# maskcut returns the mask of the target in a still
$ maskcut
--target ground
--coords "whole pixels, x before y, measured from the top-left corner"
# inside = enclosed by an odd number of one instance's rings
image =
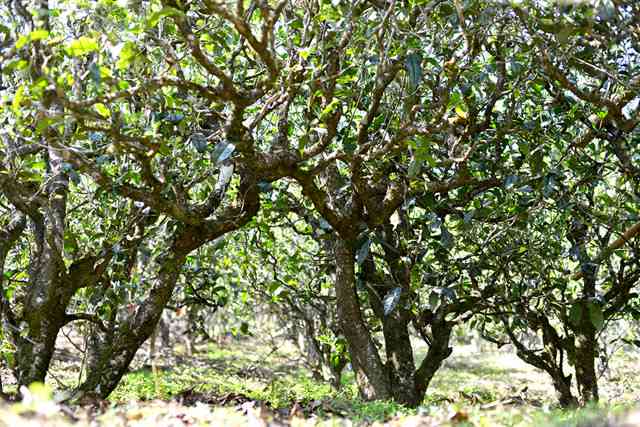
[[[634,374],[640,367],[640,357],[633,353],[614,358],[610,371],[602,377],[602,407],[574,412],[556,409],[552,386],[544,374],[523,363],[510,351],[481,351],[471,346],[459,346],[432,382],[425,403],[414,411],[389,402],[363,402],[358,399],[352,376],[347,373],[341,391],[337,392],[327,385],[313,380],[288,347],[266,345],[254,339],[241,339],[219,344],[205,344],[198,347],[195,355],[187,356],[180,346],[166,351],[151,364],[148,355],[142,351],[132,369],[107,402],[85,402],[77,407],[55,402],[64,394],[43,386],[33,386],[22,403],[3,406],[0,415],[0,425],[95,426],[268,426],[350,426],[354,425],[401,426],[471,425],[476,426],[605,426],[605,419],[616,417],[629,420],[634,416],[633,407],[640,397],[640,381]],[[70,348],[58,353],[51,381],[61,389],[76,384],[81,360]],[[624,426],[640,425],[639,415],[637,423]]]

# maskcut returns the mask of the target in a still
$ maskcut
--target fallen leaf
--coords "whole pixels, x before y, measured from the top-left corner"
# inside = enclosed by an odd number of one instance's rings
[[[469,420],[469,416],[467,412],[461,411],[457,411],[456,413],[452,415],[449,419],[452,423],[457,423],[468,422]]]

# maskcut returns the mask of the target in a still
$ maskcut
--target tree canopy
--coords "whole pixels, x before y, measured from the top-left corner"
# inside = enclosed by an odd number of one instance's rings
[[[319,356],[315,370],[329,369],[335,382],[349,359],[363,399],[391,399],[414,407],[423,400],[431,379],[452,350],[451,331],[460,326],[477,328],[488,341],[515,346],[519,357],[550,375],[563,406],[598,400],[596,365],[606,327],[619,320],[638,319],[640,159],[640,4],[634,1],[334,0],[235,1],[195,0],[40,0],[30,3],[14,0],[0,4],[0,308],[6,360],[21,384],[45,380],[60,328],[76,320],[90,323],[89,369],[76,394],[106,396],[115,388],[138,349],[153,333],[166,306],[198,303],[214,309],[239,299],[268,302],[284,323],[305,331]],[[430,348],[420,364],[414,356],[415,335]]]

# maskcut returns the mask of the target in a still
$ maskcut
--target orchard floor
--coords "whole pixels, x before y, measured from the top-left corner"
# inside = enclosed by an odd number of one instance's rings
[[[394,426],[590,426],[640,426],[640,413],[634,413],[633,408],[640,406],[640,354],[621,354],[612,359],[610,369],[601,379],[601,407],[578,411],[561,411],[555,407],[553,390],[547,376],[523,363],[512,352],[480,351],[471,346],[458,347],[434,379],[423,405],[413,411],[389,402],[363,402],[358,399],[351,374],[346,374],[341,392],[335,392],[327,385],[313,380],[287,347],[260,344],[252,340],[241,340],[219,345],[201,345],[193,355],[186,355],[181,345],[156,356],[153,364],[143,350],[131,370],[107,402],[91,401],[75,407],[56,403],[61,392],[40,386],[32,387],[26,400],[19,404],[5,405],[0,408],[0,426],[217,426],[350,426],[361,425]],[[50,382],[59,390],[77,385],[81,359],[71,350],[58,352]]]

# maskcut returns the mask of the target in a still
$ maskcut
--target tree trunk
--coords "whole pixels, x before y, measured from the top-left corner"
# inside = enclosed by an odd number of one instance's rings
[[[452,353],[448,343],[452,327],[445,320],[443,311],[440,321],[432,323],[434,339],[430,339],[430,350],[422,365],[420,370],[416,371],[415,360],[409,332],[409,324],[415,317],[410,308],[411,282],[411,267],[402,259],[408,252],[399,239],[395,238],[393,229],[390,225],[385,231],[385,237],[388,244],[385,248],[385,260],[390,270],[391,275],[377,273],[374,259],[370,256],[363,262],[363,277],[366,281],[371,307],[383,326],[383,334],[385,342],[386,365],[392,396],[395,401],[410,407],[416,407],[423,401],[428,384],[445,359]],[[384,307],[383,302],[387,294],[398,288],[402,289],[397,303],[389,310]]]
[[[571,375],[564,375],[562,367],[556,365],[552,358],[548,355],[544,357],[531,350],[525,348],[521,343],[512,340],[512,342],[518,349],[517,355],[521,360],[546,372],[551,378],[557,397],[559,404],[564,408],[576,406],[578,402],[571,392]]]
[[[597,344],[597,332],[593,319],[594,315],[592,311],[601,309],[595,301],[596,293],[596,277],[597,267],[589,255],[586,244],[589,239],[586,226],[579,219],[575,219],[568,238],[578,250],[578,259],[581,264],[581,271],[583,280],[582,299],[576,303],[580,309],[580,315],[573,327],[575,334],[575,368],[580,404],[582,406],[599,399],[596,369]]]
[[[23,385],[28,385],[34,382],[44,382],[55,348],[55,344],[59,330],[65,325],[64,319],[67,300],[59,302],[49,296],[44,295],[43,299],[44,304],[39,304],[35,309],[24,316],[28,329],[27,335],[20,338],[16,353],[16,369],[18,384]]]
[[[353,248],[344,240],[338,237],[334,249],[336,265],[336,275],[335,279],[337,316],[346,340],[360,393],[364,400],[383,400],[391,397],[389,380],[385,369],[380,359],[379,354],[361,314],[360,305],[355,288],[355,277],[354,264],[355,254]]]
[[[171,297],[181,269],[185,261],[185,254],[178,253],[169,255],[161,261],[161,267],[158,274],[157,283],[146,300],[138,307],[137,312],[118,328],[112,342],[105,341],[105,345],[101,348],[93,370],[89,372],[85,381],[80,386],[76,395],[78,398],[84,394],[105,398],[115,389],[127,370],[136,353],[146,340],[150,338],[156,329],[160,318],[166,305]]]
[[[565,408],[573,407],[577,405],[577,400],[573,395],[571,389],[571,375],[564,375],[562,371],[556,370],[549,370],[548,372],[552,379],[552,382],[560,405]]]
[[[86,371],[88,374],[95,372],[99,369],[102,350],[113,345],[115,333],[115,322],[116,310],[114,307],[112,317],[108,323],[107,321],[107,331],[100,330],[98,327],[93,325],[89,328],[87,340],[87,346]]]
[[[502,318],[506,333],[517,350],[517,356],[526,363],[546,372],[551,377],[557,396],[559,403],[562,407],[571,407],[577,405],[577,401],[573,395],[571,389],[571,375],[564,375],[563,368],[564,355],[568,353],[573,353],[575,350],[564,344],[561,338],[545,316],[532,313],[527,313],[524,310],[518,313],[529,322],[529,327],[534,332],[541,328],[543,335],[543,344],[545,352],[541,354],[534,350],[530,349],[521,342],[516,336],[509,323],[505,317]]]
[[[44,382],[55,347],[56,338],[60,329],[64,326],[67,306],[74,292],[73,285],[66,280],[66,267],[62,259],[66,216],[67,195],[69,183],[68,178],[63,171],[64,160],[56,149],[50,148],[48,152],[51,177],[46,189],[49,197],[48,203],[41,221],[34,221],[34,230],[36,235],[37,249],[30,265],[30,285],[24,303],[22,320],[27,324],[27,331],[19,340],[16,357],[18,380],[20,385],[28,385],[33,382]]]
[[[575,329],[576,333],[575,344],[576,351],[575,364],[576,380],[578,388],[579,400],[580,405],[583,406],[591,402],[599,401],[596,367],[597,347],[597,332],[593,324],[590,313],[590,305],[595,304],[592,302],[581,302],[581,317],[579,325]]]
[[[418,406],[424,398],[424,392],[420,393],[416,385],[416,368],[412,345],[409,332],[409,327],[413,314],[410,309],[409,295],[411,286],[411,268],[401,260],[399,254],[406,253],[406,248],[395,238],[392,245],[398,250],[394,251],[385,246],[385,258],[392,274],[393,284],[402,288],[400,299],[394,308],[385,315],[383,307],[381,312],[382,318],[386,356],[393,397],[396,402],[412,407]],[[387,227],[386,236],[393,236],[392,229]]]
[[[2,338],[9,341],[14,345],[16,345],[20,337],[18,333],[18,326],[13,312],[5,296],[4,281],[4,268],[6,259],[9,252],[13,246],[20,237],[26,227],[26,215],[16,210],[13,214],[14,218],[7,226],[5,230],[0,231],[0,324],[2,328]],[[0,384],[0,395],[2,395],[2,384]]]
[[[391,388],[394,401],[411,407],[415,407],[419,405],[424,397],[424,393],[417,393],[415,378],[415,365],[413,352],[409,334],[407,316],[403,308],[399,307],[383,319],[383,332],[385,340],[385,348],[387,359],[387,366],[391,384]]]
[[[33,382],[44,382],[53,353],[58,332],[66,322],[66,308],[75,291],[74,284],[67,280],[66,268],[63,258],[64,239],[67,215],[67,197],[69,189],[69,179],[65,170],[66,164],[59,146],[60,133],[52,127],[46,127],[43,133],[42,145],[46,147],[47,173],[43,192],[47,197],[45,202],[40,206],[41,210],[32,206],[27,212],[33,221],[37,248],[30,260],[30,284],[23,304],[21,320],[26,324],[27,328],[17,340],[16,363],[17,380],[20,385],[28,385]],[[42,98],[42,112],[61,114],[64,109],[54,90],[46,89]],[[45,53],[36,46],[30,69],[30,76],[35,81],[43,76],[43,68],[46,63]],[[39,13],[43,19],[42,28],[50,29],[48,1],[41,1]]]
[[[383,325],[383,332],[385,347],[387,373],[389,378],[391,391],[394,401],[412,407],[418,406],[424,396],[416,395],[415,378],[415,364],[412,346],[408,329],[412,314],[407,308],[410,285],[410,271],[399,260],[397,246],[395,251],[385,251],[386,260],[392,272],[392,276],[377,274],[375,263],[372,256],[368,256],[362,265],[363,273],[363,278],[367,283],[367,290],[371,307],[374,313]],[[389,313],[385,313],[383,301],[387,293],[398,287],[402,288],[399,300]]]
[[[373,311],[383,324],[383,333],[385,341],[386,362],[393,398],[397,402],[412,407],[418,406],[424,399],[426,387],[418,387],[415,362],[409,331],[409,325],[414,316],[410,309],[411,279],[411,266],[402,259],[407,255],[407,247],[396,235],[392,226],[388,224],[385,228],[385,238],[388,244],[384,248],[385,260],[392,275],[384,275],[376,274],[376,267],[372,256],[368,257],[363,266],[365,278],[372,286],[368,286],[370,292]],[[400,298],[396,305],[387,313],[382,303],[387,293],[399,287],[401,288]]]
[[[443,312],[437,313],[431,323],[431,328],[430,345],[427,354],[415,374],[415,382],[416,394],[422,402],[426,393],[428,387],[435,374],[442,365],[443,361],[451,355],[452,349],[450,346],[450,339],[453,326],[451,323],[446,321],[446,313]]]
[[[170,348],[171,344],[170,338],[171,334],[171,328],[170,330],[171,325],[169,320],[165,317],[161,316],[159,324],[161,343],[163,349]]]
[[[29,292],[24,304],[22,320],[26,323],[27,329],[26,333],[18,339],[16,355],[16,369],[18,384],[23,385],[28,385],[34,382],[44,382],[55,348],[56,339],[60,330],[66,323],[66,309],[74,292],[66,281],[60,278],[61,273],[55,260],[51,260],[51,253],[46,253],[38,258],[39,264],[37,269],[33,271]],[[44,251],[50,252],[50,248]]]

